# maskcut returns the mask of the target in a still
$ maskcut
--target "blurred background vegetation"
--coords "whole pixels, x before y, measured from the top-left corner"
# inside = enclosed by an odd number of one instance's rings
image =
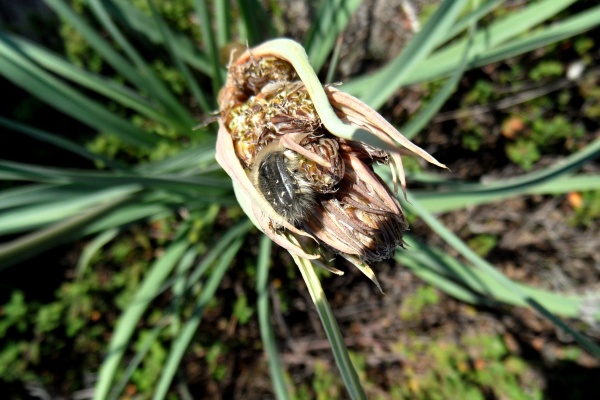
[[[90,0],[0,3],[0,81],[3,105],[0,111],[0,345],[0,392],[6,398],[242,398],[332,399],[348,397],[313,303],[290,255],[271,245],[249,224],[235,201],[229,180],[214,161],[215,125],[191,129],[214,114],[231,43],[254,45],[273,37],[288,36],[304,44],[323,81],[348,83],[340,87],[376,106],[389,121],[451,169],[442,174],[406,156],[411,203],[404,203],[411,223],[408,249],[389,262],[374,266],[385,296],[359,272],[337,259],[343,278],[318,271],[366,395],[378,399],[472,399],[591,398],[596,395],[600,364],[596,345],[600,342],[600,142],[600,77],[599,8],[594,1],[482,1],[392,0],[298,2],[294,1]],[[280,377],[273,370],[273,359],[281,360]],[[377,86],[394,89],[378,97]],[[491,264],[501,275],[485,270]]]

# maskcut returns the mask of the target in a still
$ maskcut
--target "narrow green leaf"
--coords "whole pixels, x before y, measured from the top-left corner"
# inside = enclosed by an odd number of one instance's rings
[[[135,354],[129,363],[125,371],[119,380],[111,390],[107,398],[109,400],[118,400],[125,389],[129,381],[135,372],[139,367],[144,358],[150,350],[152,346],[156,341],[159,335],[166,325],[166,321],[163,320],[155,326],[146,338],[141,344],[138,351]]]
[[[83,249],[79,258],[76,269],[76,275],[78,279],[81,279],[85,273],[94,255],[98,253],[98,251],[117,236],[119,232],[119,229],[114,228],[105,231],[100,234],[90,241]]]
[[[223,175],[199,176],[182,176],[178,174],[168,174],[152,176],[146,176],[133,173],[122,173],[118,174],[107,172],[80,170],[71,170],[38,166],[0,160],[0,179],[11,180],[20,180],[62,184],[69,183],[91,186],[108,186],[132,184],[138,184],[156,189],[160,188],[164,189],[188,191],[197,191],[202,190],[202,195],[213,195],[217,193],[223,193],[223,189],[231,189],[231,181]]]
[[[75,143],[56,134],[49,133],[32,127],[27,126],[18,122],[9,120],[0,116],[0,125],[13,130],[18,131],[39,140],[56,146],[95,162],[100,162],[109,167],[116,170],[127,169],[124,165],[116,161],[110,159],[100,154],[91,152],[84,147]]]
[[[461,61],[457,68],[447,80],[444,85],[429,102],[426,106],[421,109],[418,114],[411,119],[405,126],[400,129],[403,135],[409,139],[413,138],[416,134],[424,128],[438,112],[446,101],[455,90],[459,81],[467,67],[468,59],[468,55],[467,50],[470,48],[471,42],[476,31],[475,21],[469,30],[468,39],[468,43],[462,55]]]
[[[138,322],[179,260],[190,245],[187,239],[188,225],[184,223],[179,231],[176,239],[169,245],[164,254],[154,262],[150,270],[143,280],[133,299],[121,315],[118,321],[107,350],[107,355],[100,368],[99,374],[94,393],[94,400],[105,400],[113,386],[113,382],[120,362],[131,340]]]
[[[426,270],[427,279],[433,282],[437,279],[440,283],[445,280],[449,283],[453,282],[455,291],[466,297],[470,294],[472,303],[491,305],[495,303],[503,303],[518,306],[528,306],[524,299],[514,295],[511,290],[481,269],[473,268],[437,248],[428,245],[409,235],[405,238],[410,247],[410,251],[398,251],[396,255],[397,261],[411,268],[421,276]],[[578,296],[570,294],[557,293],[514,282],[512,283],[529,297],[533,298],[553,313],[570,318],[577,318],[581,316],[585,296]],[[600,321],[600,312],[597,317]]]
[[[210,102],[205,94],[198,85],[196,80],[192,75],[190,71],[183,61],[179,53],[179,49],[173,45],[173,34],[156,9],[154,5],[154,0],[148,0],[151,9],[159,31],[164,38],[165,47],[169,53],[173,61],[184,77],[189,88],[200,106],[205,113],[209,113],[215,109],[215,104]]]
[[[269,38],[276,37],[276,34],[270,18],[259,1],[255,0],[238,0],[237,2],[240,13],[240,19],[245,29],[247,43],[251,47],[259,44]]]
[[[133,187],[131,193],[125,194],[119,198],[116,198],[101,205],[92,208],[80,214],[46,228],[18,238],[6,243],[0,245],[0,270],[8,267],[18,262],[33,256],[59,244],[66,242],[84,234],[84,229],[89,227],[91,223],[130,200],[131,196],[137,189]]]
[[[130,28],[142,34],[151,42],[160,45],[164,45],[164,36],[160,34],[154,20],[139,9],[134,6],[132,2],[125,0],[111,0],[108,11],[115,19],[120,21]],[[173,32],[171,38],[172,42],[172,46],[177,48],[182,57],[189,65],[207,75],[211,76],[211,64],[208,58],[188,36],[180,32]]]
[[[532,2],[522,9],[498,20],[486,28],[482,28],[480,32],[475,36],[470,52],[476,55],[486,49],[492,48],[511,39],[516,37],[520,34],[529,30],[539,24],[547,21],[578,0],[543,0],[536,2]],[[445,48],[435,55],[436,57],[452,59],[462,52],[466,42],[463,38],[461,41]]]
[[[132,223],[147,219],[154,220],[158,220],[166,217],[172,215],[177,208],[164,201],[156,204],[135,203],[122,205],[106,215],[90,223],[82,229],[82,235],[96,234],[105,230],[117,227],[122,227]]]
[[[559,22],[552,24],[545,28],[536,31],[526,37],[513,40],[497,47],[481,53],[479,57],[469,64],[469,68],[473,68],[509,58],[523,53],[541,48],[547,45],[561,41],[595,28],[600,25],[600,6],[596,6]],[[448,67],[453,68],[450,63]]]
[[[376,109],[383,105],[394,92],[403,85],[405,80],[409,77],[419,64],[427,58],[434,48],[447,39],[447,35],[459,13],[466,4],[466,0],[444,0],[422,29],[412,39],[397,58],[390,62],[378,76],[377,80],[372,81],[368,91],[362,94],[362,100]]]
[[[167,88],[163,82],[159,79],[146,62],[131,44],[114,23],[108,14],[101,0],[88,0],[92,10],[97,18],[135,65],[136,70],[144,84],[143,88],[158,100],[172,113],[180,119],[181,127],[183,131],[189,131],[195,123],[194,119],[184,107]]]
[[[213,297],[227,269],[243,244],[243,238],[239,237],[226,249],[217,262],[214,269],[209,277],[197,302],[192,316],[184,325],[181,331],[174,341],[158,382],[155,392],[153,396],[153,400],[161,400],[165,398],[168,390],[179,366],[182,358],[192,339],[199,326],[205,307]]]
[[[56,201],[45,201],[38,204],[33,204],[11,209],[0,213],[0,235],[5,235],[28,230],[66,219],[79,214],[99,204],[104,204],[132,193],[139,190],[139,186],[118,186],[102,189],[90,190],[86,193],[59,199]]]
[[[268,270],[270,265],[271,241],[265,234],[261,238],[257,268],[257,307],[261,337],[266,354],[268,358],[269,370],[275,394],[278,400],[282,400],[289,399],[289,395],[285,384],[284,369],[281,363],[274,332],[270,320],[268,282]]]
[[[189,281],[188,279],[189,271],[193,266],[198,257],[201,256],[199,246],[195,246],[188,249],[176,267],[174,276],[171,280],[171,282],[167,281],[163,286],[166,288],[170,287],[173,295],[173,298],[169,307],[171,311],[172,317],[170,325],[170,331],[174,337],[181,328],[181,319],[183,315],[182,310],[182,305],[185,299],[186,289]]]
[[[231,228],[215,243],[211,249],[203,258],[201,262],[197,265],[195,269],[190,275],[187,281],[187,289],[189,289],[198,282],[207,270],[231,245],[233,241],[247,234],[247,233],[253,226],[249,220],[245,220],[245,221]]]
[[[313,266],[310,261],[291,254],[299,268],[314,303],[316,307],[333,352],[335,360],[347,390],[351,399],[366,399],[366,395],[351,361],[342,335],[332,310],[327,300]]]
[[[428,211],[420,205],[420,201],[409,195],[410,204],[406,207],[419,216],[447,243],[466,259],[489,276],[493,280],[504,286],[522,301],[548,319],[554,324],[569,334],[584,348],[592,355],[597,358],[600,358],[600,348],[589,339],[569,326],[549,311],[534,298],[526,293],[509,279],[504,275],[470,249],[464,242],[448,229]]]
[[[223,72],[221,67],[219,64],[219,54],[215,40],[215,38],[211,28],[212,24],[212,19],[209,12],[209,8],[206,0],[194,0],[193,3],[199,19],[199,26],[203,43],[203,46],[208,55],[208,57],[211,62],[211,72],[213,93],[217,94],[223,84]]]
[[[335,44],[331,58],[330,64],[328,67],[327,74],[324,82],[327,84],[333,83],[334,77],[336,72],[340,57],[341,50],[343,42],[340,36]]]
[[[444,275],[428,268],[423,263],[417,262],[409,258],[398,258],[397,260],[402,266],[410,269],[415,275],[436,288],[460,301],[475,305],[490,307],[498,307],[501,303],[496,302],[492,299],[481,295],[460,284]]]
[[[20,207],[47,202],[52,202],[74,196],[78,196],[89,192],[89,188],[77,187],[67,185],[45,184],[34,184],[30,185],[13,187],[0,191],[0,210],[3,211],[15,207]]]
[[[64,79],[69,80],[100,94],[125,106],[145,116],[166,124],[174,123],[171,115],[164,115],[161,111],[161,107],[145,98],[141,97],[140,93],[136,92],[130,88],[125,86],[121,83],[83,69],[70,62],[63,57],[56,54],[43,47],[24,39],[14,35],[6,34],[9,41],[15,44],[25,57],[29,58],[40,66],[49,71],[60,76]]]
[[[315,18],[304,42],[304,46],[315,71],[319,71],[325,63],[328,56],[331,52],[338,37],[346,28],[350,20],[356,11],[361,2],[360,0],[324,0],[315,14]]]
[[[184,176],[195,175],[203,172],[208,173],[211,168],[218,166],[215,159],[215,145],[214,134],[213,138],[201,144],[179,151],[177,154],[156,162],[141,165],[137,166],[135,170],[143,175],[159,175],[171,173],[177,173]]]
[[[99,54],[117,71],[124,76],[131,82],[135,83],[138,88],[143,87],[143,81],[138,74],[138,71],[106,41],[102,37],[94,28],[85,21],[69,6],[62,0],[45,0],[46,4],[50,6],[60,17],[74,27]]]
[[[591,176],[576,178],[565,176],[572,173],[589,161],[600,158],[600,139],[597,139],[583,149],[546,168],[513,178],[495,182],[470,184],[465,183],[449,185],[449,190],[438,190],[434,192],[427,192],[415,193],[415,197],[430,211],[446,211],[462,207],[466,207],[492,201],[496,201],[519,194],[541,192],[560,192],[560,186],[552,182],[560,178],[564,188],[579,188],[584,189],[594,185],[597,181],[597,176]]]
[[[456,187],[456,191],[413,191],[413,196],[421,201],[423,206],[432,212],[447,212],[458,209],[496,202],[521,195],[550,194],[562,194],[574,191],[579,191],[594,190],[600,187],[600,175],[574,175],[555,178],[545,182],[528,186],[514,186],[507,181],[505,188],[496,188],[485,191],[480,191],[475,188],[471,191],[467,190],[462,190],[460,186]]]
[[[533,50],[541,47],[573,36],[586,31],[600,24],[600,6],[594,7],[563,20],[526,34],[528,30],[537,25],[544,22],[574,2],[575,0],[544,0],[530,5],[524,10],[501,19],[486,28],[479,31],[470,47],[468,69],[484,65]],[[458,56],[464,49],[467,41],[463,39],[442,48],[423,61],[408,75],[400,83],[400,87],[420,82],[429,81],[448,75],[456,68],[460,61]],[[376,73],[356,79],[344,85],[344,91],[360,97],[367,91],[371,91],[374,84],[384,79],[385,73],[392,73],[393,69],[388,65]]]
[[[486,0],[481,4],[471,11],[459,19],[448,33],[448,39],[452,38],[454,37],[474,23],[476,23],[491,12],[500,4],[505,0]]]
[[[230,5],[229,1],[217,1],[215,5],[216,23],[216,42],[218,50],[222,50],[227,44],[231,42],[231,24],[232,26],[231,18]]]
[[[111,112],[104,106],[88,98],[32,63],[29,59],[25,57],[15,44],[9,42],[8,38],[0,33],[0,62],[2,66],[0,73],[12,82],[57,109],[89,126],[94,127],[99,130],[116,135],[126,142],[148,148],[157,144],[160,139]]]

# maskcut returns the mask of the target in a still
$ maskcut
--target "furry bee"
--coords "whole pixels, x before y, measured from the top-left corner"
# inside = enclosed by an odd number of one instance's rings
[[[316,205],[317,194],[310,184],[299,170],[298,166],[300,155],[292,150],[272,144],[262,149],[256,157],[251,174],[253,184],[277,213],[292,225],[297,226],[309,215]]]

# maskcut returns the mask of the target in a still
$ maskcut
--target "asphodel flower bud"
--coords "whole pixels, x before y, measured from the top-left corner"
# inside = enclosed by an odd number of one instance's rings
[[[403,245],[403,233],[408,226],[395,193],[398,179],[404,192],[405,178],[399,151],[399,144],[434,164],[444,167],[426,152],[409,141],[375,111],[359,100],[330,86],[322,86],[311,68],[303,48],[289,39],[278,39],[233,56],[229,66],[227,81],[219,95],[220,114],[217,147],[217,161],[232,178],[237,198],[244,210],[257,226],[274,241],[292,253],[320,264],[318,255],[307,252],[296,239],[300,236],[310,237],[319,244],[348,259],[375,282],[376,278],[367,264],[392,257],[396,248]],[[373,163],[389,164],[392,172],[394,191],[373,171]],[[327,267],[338,274],[342,271]]]

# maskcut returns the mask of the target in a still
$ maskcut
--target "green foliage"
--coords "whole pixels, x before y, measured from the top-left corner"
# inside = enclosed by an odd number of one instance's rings
[[[131,379],[137,390],[142,393],[151,393],[162,371],[168,352],[168,348],[160,341],[153,340],[151,345],[146,354],[141,365],[136,368]],[[144,345],[152,336],[151,330],[142,330],[139,334],[134,346],[136,351],[141,351]]]
[[[223,379],[227,371],[227,366],[220,362],[226,351],[226,347],[221,343],[217,342],[207,349],[206,356],[206,360],[208,364],[208,368],[213,378],[218,381]]]
[[[242,294],[242,295],[238,297],[234,305],[233,314],[238,319],[239,323],[243,325],[247,324],[250,319],[254,314],[254,309],[248,306],[248,301],[246,296]]]
[[[224,382],[232,372],[224,361],[233,353],[229,342],[197,329],[206,315],[231,310],[232,316],[220,316],[250,328],[255,314],[247,286],[236,292],[238,298],[224,302],[215,294],[230,264],[239,264],[235,280],[244,274],[254,278],[254,262],[247,260],[254,250],[250,245],[237,257],[249,227],[235,224],[244,215],[234,202],[229,180],[214,162],[215,125],[193,132],[191,128],[211,111],[225,72],[214,48],[233,41],[254,44],[275,28],[286,29],[285,12],[276,2],[267,2],[276,18],[269,22],[262,2],[146,1],[46,1],[61,17],[61,55],[24,40],[2,28],[0,44],[0,75],[40,100],[25,99],[0,121],[1,126],[86,157],[97,167],[83,170],[79,163],[54,169],[59,160],[42,158],[31,164],[0,160],[0,175],[6,180],[0,193],[0,232],[7,243],[0,244],[1,269],[58,245],[98,234],[90,264],[76,273],[70,267],[51,300],[43,302],[22,288],[9,288],[10,298],[1,308],[0,381],[21,383],[35,380],[71,393],[83,387],[81,364],[99,372],[95,393],[102,400],[121,378],[128,396],[174,398],[173,378],[190,356],[202,360],[211,382]],[[492,9],[496,2],[450,1],[427,7],[419,17],[428,21],[403,52],[385,67],[344,86],[375,105],[384,105],[400,88],[412,83],[431,81],[426,96],[434,111],[452,94],[465,70],[543,47],[533,58],[524,56],[482,70],[486,77],[467,78],[460,107],[463,111],[503,100],[502,92],[517,91],[531,81],[542,84],[562,77],[568,66],[560,53],[570,39],[574,53],[588,66],[595,60],[596,42],[589,36],[570,37],[599,25],[598,9],[563,11],[571,1],[541,0],[526,7]],[[414,340],[397,348],[408,360],[390,394],[400,398],[481,398],[486,393],[513,398],[540,398],[539,388],[522,379],[526,372],[524,361],[511,355],[497,336],[462,337],[460,342]],[[524,125],[513,135],[505,135],[507,156],[527,170],[546,154],[576,154],[565,166],[571,173],[600,153],[583,127],[592,124],[563,114],[573,101],[584,98],[582,109],[586,119],[600,116],[600,94],[597,75],[588,74],[570,91],[563,90],[556,96],[535,99],[510,111],[510,117],[519,117]],[[315,65],[323,65],[360,2],[324,1],[306,49]],[[344,382],[352,398],[364,397],[358,376],[373,390],[365,355],[351,358],[323,293],[317,304]],[[400,317],[412,321],[439,301],[438,289],[453,293],[454,286],[444,284],[445,275],[421,257],[415,268],[438,278],[436,286],[424,286],[403,301]],[[346,395],[330,364],[316,362],[311,382],[299,385],[295,398],[338,398]],[[475,153],[494,143],[489,134],[497,131],[471,117],[459,121],[461,146]],[[70,141],[58,134],[66,127],[53,125],[55,113],[38,118],[42,100],[84,126]],[[572,224],[590,226],[598,216],[598,191],[583,193],[583,206],[576,209]],[[506,278],[501,289],[490,283],[488,297],[513,304],[524,304],[525,294]],[[495,247],[497,238],[481,234],[467,243],[482,257]],[[556,318],[564,309],[556,306],[542,313],[594,353],[596,349]],[[441,205],[440,196],[462,194],[449,179],[438,178],[442,189],[431,196]],[[283,313],[290,309],[289,284],[274,280]],[[495,192],[484,188],[462,200],[496,201]],[[530,189],[559,180],[551,174],[553,166],[535,184],[525,182]],[[439,260],[461,261],[431,247],[414,257],[435,253]],[[46,131],[34,131],[13,124],[15,116]],[[282,275],[296,281],[297,269],[287,261]],[[416,126],[425,127],[436,112],[419,114]],[[424,357],[431,365],[424,373],[410,368]],[[476,289],[477,283],[457,273],[459,284]],[[448,241],[452,248],[465,255],[463,241]],[[407,159],[407,171],[420,172],[418,165]],[[577,347],[564,354],[566,359],[578,358]],[[277,343],[273,337],[266,343],[276,356]],[[423,211],[409,215],[411,220],[429,216]],[[63,375],[54,364],[69,365]],[[69,207],[83,199],[86,206]],[[482,260],[466,257],[477,266]],[[485,278],[498,277],[485,270]],[[514,290],[508,298],[503,290]]]
[[[297,400],[307,400],[313,398],[324,400],[336,398],[340,398],[341,392],[339,381],[336,377],[334,371],[331,371],[330,364],[318,359],[314,365],[314,371],[310,387],[304,384],[297,387],[292,391],[292,399]],[[362,369],[356,365],[358,372]]]
[[[420,286],[415,293],[408,296],[403,300],[399,313],[400,317],[405,320],[418,319],[422,312],[424,312],[427,306],[434,305],[438,303],[440,299],[437,291],[434,287],[426,285],[427,286]]]
[[[549,119],[537,119],[532,122],[531,138],[535,144],[545,149],[550,148],[557,143],[561,141],[566,141],[567,146],[577,142],[577,139],[582,138],[585,132],[584,128],[571,123],[561,114]]]
[[[466,95],[464,100],[467,105],[472,104],[485,104],[496,97],[494,87],[492,83],[488,81],[480,79],[476,81],[475,85]]]
[[[545,79],[560,78],[564,73],[564,67],[562,63],[558,61],[554,60],[543,60],[534,68],[529,71],[529,77],[534,81],[540,81]]]
[[[337,380],[325,363],[317,362],[315,365],[312,387],[315,394],[316,393],[318,400],[325,400],[335,398],[339,398],[341,394],[339,386],[335,384]]]
[[[531,129],[526,129],[526,137],[520,137],[515,141],[507,144],[506,149],[508,158],[526,170],[531,169],[536,162],[540,159],[543,153],[551,151],[561,144],[568,149],[574,149],[585,133],[584,127],[570,123],[563,115],[558,115],[549,119],[537,118],[530,121]]]
[[[0,336],[5,336],[8,329],[13,327],[20,332],[24,332],[27,328],[27,319],[28,311],[23,292],[19,291],[13,291],[9,302],[4,305],[2,309],[2,320],[0,320]]]
[[[465,122],[465,126],[463,128],[463,132],[461,138],[462,143],[463,147],[471,151],[475,152],[479,150],[487,133],[484,127],[469,120]]]
[[[526,363],[520,358],[510,355],[501,338],[497,336],[481,334],[482,335],[464,335],[458,344],[442,340],[431,342],[415,340],[408,349],[402,344],[398,344],[398,350],[406,356],[405,368],[402,373],[402,383],[391,390],[397,398],[424,399],[443,399],[450,398],[473,399],[483,399],[488,398],[487,392],[499,397],[506,396],[512,399],[542,399],[542,389],[533,382],[527,380],[525,375]],[[427,359],[429,368],[419,371],[412,369],[410,365],[419,359]]]
[[[521,166],[526,171],[531,169],[535,163],[540,159],[541,155],[536,144],[533,141],[525,139],[520,139],[515,142],[507,145],[506,148],[507,155],[511,161]]]
[[[482,234],[474,237],[467,241],[469,245],[479,256],[484,257],[496,246],[498,239],[494,235],[486,234]]]
[[[595,190],[591,191],[586,191],[582,193],[582,204],[574,208],[574,214],[569,218],[569,223],[575,226],[591,227],[592,225],[597,224],[600,217],[600,190]]]

